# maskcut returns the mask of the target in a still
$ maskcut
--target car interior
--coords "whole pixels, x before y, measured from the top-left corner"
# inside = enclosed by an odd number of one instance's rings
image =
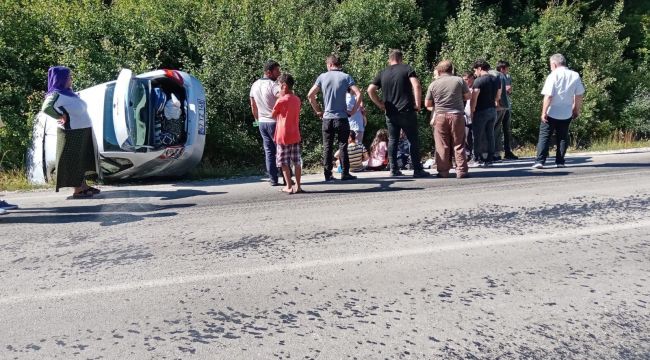
[[[172,79],[165,77],[151,80],[150,102],[153,115],[153,126],[148,127],[149,131],[147,137],[149,145],[156,149],[180,145],[184,144],[187,138],[186,125],[187,104],[185,91],[184,87]],[[168,119],[165,115],[164,108],[166,103],[172,99],[172,93],[180,102],[180,108],[181,110],[179,119]]]

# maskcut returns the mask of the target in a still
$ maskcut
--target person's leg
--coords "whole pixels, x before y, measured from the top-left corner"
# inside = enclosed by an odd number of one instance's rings
[[[278,175],[276,163],[276,145],[274,141],[274,136],[276,123],[262,122],[259,125],[259,130],[262,137],[265,156],[265,163],[269,180],[273,184],[278,184]]]
[[[565,165],[565,156],[569,143],[570,139],[569,134],[569,130],[571,119],[565,120],[554,120],[555,124],[557,142],[556,151],[556,158],[555,163],[558,165]]]
[[[346,118],[341,118],[334,121],[335,130],[337,134],[338,145],[339,155],[341,162],[343,175],[349,175],[350,169],[349,157],[347,152],[349,133],[350,133],[349,124],[349,120]]]
[[[486,134],[485,135],[486,122],[485,111],[478,111],[474,116],[472,125],[474,154],[475,161],[479,159],[484,147]]]
[[[544,165],[548,156],[549,150],[549,143],[551,132],[551,127],[548,122],[540,122],[539,138],[538,139],[536,161],[534,162]]]
[[[503,119],[502,125],[503,129],[503,139],[504,157],[508,159],[515,159],[517,158],[512,151],[511,142],[511,117],[512,113],[509,108],[505,113]]]
[[[465,150],[465,125],[463,116],[459,114],[455,114],[450,120],[451,142],[456,162],[456,177],[462,177],[466,176],[468,169],[467,157]]]
[[[289,165],[283,164],[281,167],[283,175],[285,179],[290,179],[290,167]],[[286,182],[284,187],[282,189],[283,192],[291,193],[293,191],[292,189],[291,182]]]
[[[422,172],[423,168],[421,163],[420,146],[418,129],[417,118],[417,114],[413,112],[402,113],[402,119],[401,117],[402,124],[399,125],[404,129],[406,136],[410,143],[410,153],[411,161],[413,168],[415,172]]]
[[[497,120],[497,114],[495,108],[491,108],[486,111],[488,117],[487,120],[488,123],[486,127],[487,154],[486,163],[490,163],[494,160],[495,150],[495,135],[494,131],[495,127],[495,124]]]
[[[436,166],[439,176],[447,177],[451,168],[450,153],[451,129],[448,122],[447,122],[445,114],[435,114],[434,130],[435,148]]]
[[[497,111],[497,117],[494,128],[495,148],[495,156],[500,157],[502,152],[504,151],[503,140],[503,136],[504,138],[502,123],[503,125],[503,120],[508,109],[504,109]]]
[[[467,155],[467,156],[470,161],[473,157],[474,152],[473,151],[473,146],[474,142],[473,139],[473,135],[472,124],[467,124],[469,125],[465,125],[466,129],[465,132],[466,140],[466,150],[468,154]]]
[[[299,143],[292,145],[291,162],[294,166],[294,170],[296,181],[296,186],[293,190],[294,193],[302,192],[301,183],[302,164],[301,151],[301,146]]]
[[[323,158],[324,174],[327,181],[332,175],[332,167],[333,155],[332,150],[334,138],[333,120],[329,119],[322,119],[322,127],[323,149]]]
[[[389,166],[391,173],[395,173],[399,172],[397,161],[397,147],[400,135],[401,129],[400,123],[397,115],[393,115],[389,116],[387,114],[386,118],[386,122],[389,136],[388,146]]]

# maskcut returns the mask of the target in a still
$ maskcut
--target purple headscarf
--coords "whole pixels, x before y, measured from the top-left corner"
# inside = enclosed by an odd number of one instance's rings
[[[46,95],[47,96],[56,91],[63,95],[77,97],[78,95],[72,91],[72,89],[66,87],[67,82],[70,77],[71,72],[69,68],[64,66],[54,66],[49,68],[48,73],[48,89]]]

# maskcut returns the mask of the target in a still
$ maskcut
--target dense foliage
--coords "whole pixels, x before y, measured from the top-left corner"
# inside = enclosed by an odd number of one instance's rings
[[[121,67],[129,68],[137,73],[158,68],[175,68],[190,72],[202,81],[208,93],[209,129],[204,161],[217,165],[262,164],[260,140],[247,102],[250,84],[261,75],[261,64],[272,57],[297,78],[296,92],[303,99],[302,126],[305,159],[312,163],[319,161],[320,143],[320,123],[313,115],[306,99],[306,93],[319,73],[325,71],[324,58],[333,51],[343,56],[345,68],[364,89],[386,62],[388,48],[397,47],[405,50],[408,62],[418,70],[424,88],[431,82],[431,66],[443,58],[451,59],[459,72],[467,69],[473,60],[482,56],[493,64],[500,59],[509,60],[514,81],[514,135],[519,144],[531,143],[536,140],[541,99],[539,92],[548,70],[547,58],[558,51],[568,56],[569,66],[582,74],[587,89],[584,114],[571,129],[575,143],[581,147],[620,130],[631,131],[642,137],[650,134],[650,80],[646,75],[650,69],[650,4],[645,1],[569,1],[485,0],[338,0],[179,0],[171,2],[148,0],[85,0],[63,1],[37,0],[0,0],[0,66],[0,114],[7,127],[0,130],[0,165],[6,168],[20,168],[30,136],[32,119],[39,108],[46,85],[46,70],[52,64],[68,65],[75,71],[75,88],[80,88],[115,79]],[[383,116],[369,103],[369,124],[364,142],[369,142],[375,130],[385,126]],[[424,113],[420,117],[423,150],[431,149],[431,134]]]

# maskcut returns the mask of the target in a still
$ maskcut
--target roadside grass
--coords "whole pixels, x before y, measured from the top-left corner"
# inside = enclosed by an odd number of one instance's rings
[[[10,170],[4,170],[0,171],[0,191],[25,191],[38,189],[51,188],[55,186],[48,184],[46,185],[36,185],[30,184],[27,178],[26,172],[22,169],[14,169]]]
[[[264,176],[264,170],[260,167],[251,166],[239,167],[230,164],[217,166],[212,164],[201,164],[187,175],[184,179],[191,180],[200,180],[220,178],[223,179],[252,176]],[[628,134],[623,133],[613,135],[609,138],[593,142],[588,148],[577,148],[573,145],[569,150],[569,154],[572,152],[593,152],[623,150],[641,148],[650,148],[650,139],[636,139]],[[30,184],[28,180],[24,169],[11,169],[9,170],[0,170],[0,191],[28,191],[32,190],[53,188],[55,184],[37,185]],[[515,154],[521,157],[532,157],[536,155],[536,150],[535,145],[520,146],[514,150]],[[309,174],[317,174],[322,171],[322,167],[318,163],[304,168],[302,173]]]

